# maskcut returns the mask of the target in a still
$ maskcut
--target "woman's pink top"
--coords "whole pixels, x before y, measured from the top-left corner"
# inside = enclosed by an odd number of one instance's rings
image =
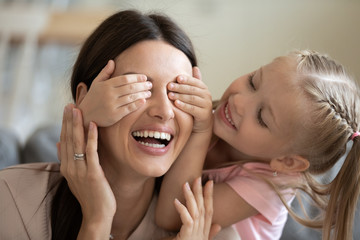
[[[224,182],[234,189],[236,193],[260,213],[256,215],[243,220],[233,225],[240,235],[241,239],[252,240],[272,240],[279,239],[283,230],[283,228],[287,219],[287,210],[274,190],[261,178],[257,177],[254,173],[267,177],[276,183],[287,183],[300,180],[300,174],[284,174],[278,173],[277,176],[273,176],[274,171],[270,168],[269,164],[261,163],[246,163],[242,165],[234,165],[227,167],[216,169],[210,169],[203,172],[204,177],[215,182]],[[294,191],[290,189],[281,191],[289,205],[294,197]]]

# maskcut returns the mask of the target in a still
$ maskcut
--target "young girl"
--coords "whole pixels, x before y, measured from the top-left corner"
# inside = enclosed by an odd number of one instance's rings
[[[225,226],[234,225],[243,239],[279,239],[287,216],[286,207],[292,216],[301,223],[309,227],[322,228],[324,239],[352,239],[352,224],[359,191],[360,172],[358,151],[360,147],[358,141],[360,116],[357,112],[359,101],[358,88],[347,74],[342,66],[328,57],[312,51],[300,51],[279,58],[251,73],[237,79],[230,85],[217,105],[214,114],[214,134],[208,151],[207,146],[210,121],[206,122],[207,102],[203,105],[199,104],[198,98],[189,97],[190,86],[197,84],[193,78],[178,78],[178,83],[169,84],[169,98],[175,100],[175,105],[194,116],[194,131],[185,148],[170,170],[165,176],[161,189],[157,211],[157,221],[160,226],[171,229],[179,229],[180,223],[173,205],[173,198],[181,199],[181,186],[196,177],[204,164],[204,177],[214,180],[214,211],[213,222]],[[299,218],[289,207],[296,188],[308,194],[325,214],[313,220]],[[329,170],[345,154],[348,141],[353,141],[352,146],[337,176],[328,184],[321,184],[313,177]]]

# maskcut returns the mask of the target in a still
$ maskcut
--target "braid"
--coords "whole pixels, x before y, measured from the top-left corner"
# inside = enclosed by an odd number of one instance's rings
[[[358,88],[355,82],[347,74],[343,66],[326,56],[312,51],[293,52],[289,56],[295,58],[300,79],[299,85],[304,94],[305,100],[309,101],[309,117],[303,125],[304,133],[296,136],[294,149],[310,161],[310,167],[304,174],[305,184],[298,188],[309,194],[318,206],[325,211],[325,216],[319,220],[300,221],[305,225],[315,227],[323,226],[323,239],[329,240],[332,232],[333,239],[342,240],[351,239],[354,213],[360,189],[360,149],[359,124],[360,120],[358,110],[360,103]],[[351,148],[337,175],[330,183],[322,184],[316,181],[312,175],[323,173],[330,169],[345,155],[347,146]],[[354,140],[351,146],[349,140]]]

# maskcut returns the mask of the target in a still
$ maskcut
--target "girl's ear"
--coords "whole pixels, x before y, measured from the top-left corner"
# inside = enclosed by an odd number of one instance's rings
[[[78,107],[86,95],[88,91],[87,88],[86,84],[82,82],[80,82],[77,87],[76,92],[76,104]]]
[[[289,155],[291,156],[286,156],[272,159],[270,162],[270,167],[275,171],[287,173],[302,172],[308,169],[310,165],[309,161],[305,158],[298,155]]]

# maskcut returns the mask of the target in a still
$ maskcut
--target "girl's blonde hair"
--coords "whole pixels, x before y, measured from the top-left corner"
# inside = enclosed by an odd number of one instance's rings
[[[295,187],[308,194],[323,211],[324,216],[312,220],[299,218],[290,208],[290,214],[299,222],[309,227],[322,228],[323,239],[329,240],[332,232],[332,239],[343,240],[352,239],[352,229],[355,210],[360,190],[360,137],[354,138],[352,146],[345,159],[337,175],[330,183],[322,184],[315,179],[316,175],[323,173],[332,168],[346,152],[346,148],[352,135],[359,130],[360,115],[359,110],[359,91],[356,83],[346,72],[343,66],[327,56],[313,51],[305,50],[290,53],[287,57],[296,61],[299,80],[299,85],[304,97],[310,104],[305,122],[302,123],[302,129],[295,135],[293,150],[310,161],[310,168],[303,173],[305,181]]]

